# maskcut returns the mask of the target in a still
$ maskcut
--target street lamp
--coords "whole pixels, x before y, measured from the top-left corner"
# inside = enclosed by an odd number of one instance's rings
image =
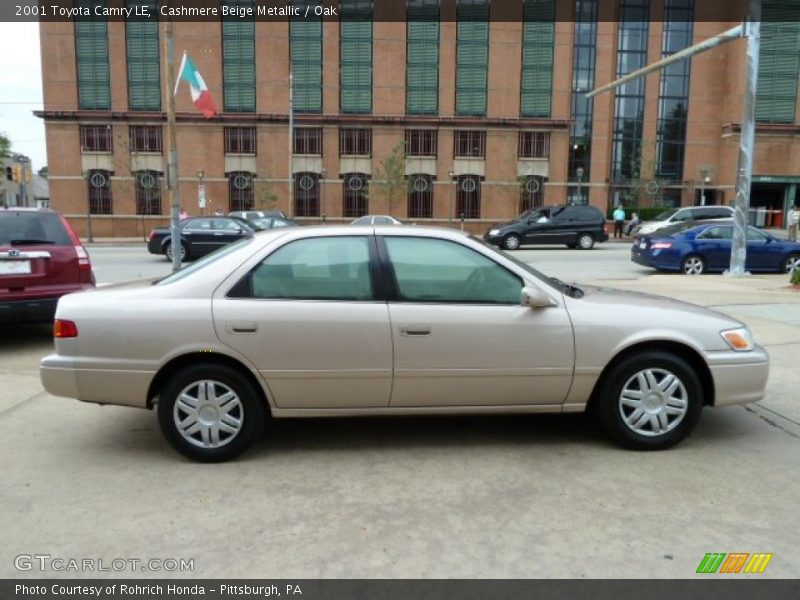
[[[711,182],[710,173],[710,169],[707,167],[703,167],[700,169],[701,183],[701,189],[700,206],[706,206],[705,193],[705,186]]]
[[[583,179],[585,172],[584,168],[582,166],[578,166],[575,172],[577,180],[578,186],[578,196],[580,204],[584,204],[583,199],[582,189],[582,185]]]
[[[449,195],[449,210],[448,219],[449,227],[452,228],[453,206],[453,197],[454,193]],[[452,182],[454,177],[454,173],[452,170],[447,173]]]
[[[198,186],[198,205],[200,209],[200,213],[201,217],[204,213],[204,209],[206,204],[206,196],[204,184],[204,169],[197,170]]]

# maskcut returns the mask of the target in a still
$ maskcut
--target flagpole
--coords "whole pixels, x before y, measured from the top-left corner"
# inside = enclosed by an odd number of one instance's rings
[[[174,24],[173,20],[167,20],[165,27],[165,35],[164,40],[166,63],[167,95],[166,93],[168,148],[167,185],[170,202],[170,243],[173,250],[172,265],[173,273],[181,269],[181,248],[180,235],[178,226],[179,222],[180,200],[178,181],[178,161],[176,127],[175,106],[175,95],[171,86],[175,80],[174,65]]]

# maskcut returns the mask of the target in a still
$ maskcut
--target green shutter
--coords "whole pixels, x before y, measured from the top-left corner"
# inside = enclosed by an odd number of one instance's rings
[[[111,104],[108,38],[107,21],[103,19],[74,21],[75,32],[76,58],[78,93],[78,104],[80,109],[91,110],[111,110]],[[93,3],[85,0],[76,3],[76,7],[92,7],[96,4],[104,5],[104,2]]]
[[[797,82],[800,71],[800,0],[765,0],[763,4],[757,95],[755,113],[757,121],[772,123],[794,123],[797,97]]]
[[[433,115],[438,114],[440,33],[438,0],[409,0],[407,10],[407,62],[406,85],[406,113],[413,115]]]
[[[460,0],[458,6],[456,96],[456,115],[486,116],[487,107],[488,62],[489,42],[489,5],[487,0]]]
[[[551,117],[552,79],[554,42],[554,0],[525,0],[524,9],[521,90],[521,117]]]
[[[222,20],[223,56],[223,86],[224,108],[225,112],[255,112],[256,108],[255,44],[255,21],[251,18],[230,17]],[[253,8],[253,0],[226,0],[227,6],[240,6]]]
[[[340,34],[340,112],[352,114],[367,114],[372,112],[372,44],[373,32],[371,0],[342,0],[341,7]]]
[[[126,20],[126,35],[129,109],[133,111],[161,111],[160,54],[159,25],[156,19]],[[151,15],[158,15],[156,0],[128,0],[127,5],[130,9],[139,6],[148,6]]]
[[[322,113],[322,23],[320,18],[294,19],[290,23],[291,58],[293,75],[293,102],[294,112],[303,113]]]

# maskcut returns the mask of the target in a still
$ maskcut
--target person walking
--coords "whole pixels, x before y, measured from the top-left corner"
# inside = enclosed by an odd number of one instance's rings
[[[625,211],[622,203],[616,207],[613,213],[614,225],[614,238],[621,238],[623,234],[625,219]]]
[[[789,211],[787,216],[788,232],[788,239],[793,242],[797,242],[798,226],[800,222],[800,203],[796,203]]]

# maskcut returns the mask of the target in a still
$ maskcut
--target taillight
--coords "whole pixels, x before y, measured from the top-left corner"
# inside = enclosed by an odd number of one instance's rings
[[[605,225],[604,223],[604,233],[606,233],[607,234],[609,230],[607,222]]]
[[[59,215],[60,218],[72,242],[79,260],[79,271],[91,271],[91,264],[89,255],[85,248],[69,223],[63,215]]]
[[[73,338],[78,336],[78,332],[76,324],[73,321],[57,319],[54,322],[54,338]]]
[[[152,241],[156,236],[156,231],[154,230],[153,229],[149,235],[149,240]]]
[[[656,242],[652,244],[652,249],[667,249],[672,247],[672,242]]]

